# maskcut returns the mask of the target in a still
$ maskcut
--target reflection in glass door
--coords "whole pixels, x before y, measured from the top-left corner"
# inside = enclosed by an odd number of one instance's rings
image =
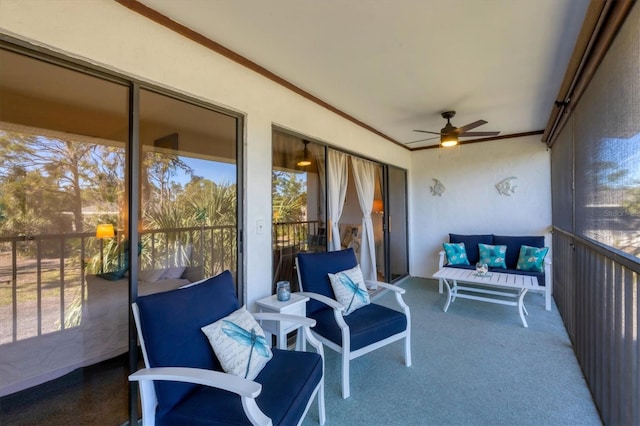
[[[125,376],[126,366],[117,356],[128,350],[128,281],[102,283],[109,292],[108,298],[94,285],[96,274],[122,270],[122,258],[118,252],[128,235],[122,227],[129,204],[125,196],[125,163],[128,135],[128,86],[8,50],[0,49],[0,201],[0,367],[1,424],[63,424],[72,422],[66,413],[95,412],[96,388],[105,393],[103,384],[86,387],[84,366],[108,360],[101,364],[101,373]],[[127,418],[125,388],[121,384],[110,400],[117,407],[99,420],[103,423],[122,424]],[[122,312],[123,340],[116,340],[104,324]],[[121,306],[107,305],[104,299],[124,301]],[[51,401],[65,395],[64,407]]]
[[[393,282],[409,274],[408,265],[408,254],[407,235],[408,231],[407,222],[407,184],[406,171],[402,169],[391,166],[386,166],[386,183],[387,203],[385,203],[385,217],[384,217],[387,233],[386,247],[387,263],[388,267],[385,272],[386,282]]]
[[[299,291],[295,266],[295,257],[298,252],[326,251],[327,237],[325,206],[325,148],[321,145],[274,129],[272,137],[273,160],[272,177],[272,213],[273,269],[272,282],[274,292],[277,281],[290,281],[292,291]]]
[[[141,144],[140,185],[140,229],[143,248],[140,255],[141,281],[146,277],[158,283],[157,277],[186,280],[193,282],[228,270],[237,275],[237,206],[238,195],[236,153],[236,118],[204,107],[147,90],[140,90],[140,140]],[[237,294],[243,294],[237,287]]]

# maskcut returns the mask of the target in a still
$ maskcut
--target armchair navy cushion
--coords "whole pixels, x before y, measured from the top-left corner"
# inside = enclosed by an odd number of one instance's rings
[[[222,371],[206,336],[200,328],[230,314],[240,307],[236,297],[233,279],[229,270],[204,282],[189,287],[187,291],[179,289],[138,298],[137,303],[141,313],[141,326],[144,331],[145,343],[148,349],[149,367],[170,366],[190,367]],[[155,385],[159,408],[158,414],[159,419],[164,412],[170,411],[184,396],[201,386],[195,384],[158,382]],[[167,340],[173,343],[167,346]]]
[[[314,353],[282,350],[273,348],[274,356],[267,367],[256,377],[255,381],[262,384],[262,391],[256,400],[262,411],[269,415],[274,425],[294,425],[298,423],[305,412],[309,398],[322,377],[322,359]],[[157,419],[159,424],[172,425],[238,425],[249,424],[244,415],[240,399],[230,392],[212,387],[200,387],[195,392]],[[281,403],[285,400],[292,400],[291,405]],[[285,376],[289,380],[281,380]]]
[[[202,328],[238,310],[239,306],[231,273],[226,271],[219,275],[176,290],[139,297],[133,307],[147,368],[131,375],[130,379],[140,381],[144,424],[169,425],[198,425],[247,424],[251,421],[285,425],[301,423],[314,397],[318,397],[320,423],[324,424],[324,409],[323,348],[319,341],[312,336],[308,328],[314,323],[305,317],[298,320],[302,327],[297,331],[315,348],[316,352],[306,352],[271,349],[273,357],[252,381],[224,373]],[[291,318],[279,318],[279,314],[253,314],[259,319],[296,321]],[[199,370],[173,369],[169,367],[191,367]],[[150,379],[145,379],[145,374],[156,375]]]
[[[353,351],[360,349],[383,339],[405,331],[407,327],[407,318],[403,313],[375,304],[371,304],[365,309],[358,309],[348,316],[342,317],[349,327],[351,336],[351,345],[350,349]],[[335,319],[334,313],[332,309],[324,309],[314,313],[310,317],[316,320],[316,326],[313,330],[338,345],[342,345],[342,336],[341,331]]]
[[[349,371],[349,364],[351,360],[398,340],[405,339],[405,365],[411,366],[410,335],[410,311],[401,296],[405,291],[397,286],[384,283],[377,283],[378,286],[393,291],[400,309],[396,310],[373,303],[363,306],[348,315],[343,315],[344,306],[336,301],[328,275],[355,267],[358,261],[352,248],[332,252],[298,253],[296,260],[300,286],[304,294],[311,299],[307,304],[307,316],[315,320],[316,324],[311,333],[326,346],[342,355],[342,394],[344,399],[350,396]]]

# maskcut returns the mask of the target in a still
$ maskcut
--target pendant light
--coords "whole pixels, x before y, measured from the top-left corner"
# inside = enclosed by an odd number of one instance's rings
[[[297,166],[304,167],[311,165],[311,160],[307,146],[307,144],[310,142],[306,140],[302,140],[304,147],[298,160],[296,164]]]

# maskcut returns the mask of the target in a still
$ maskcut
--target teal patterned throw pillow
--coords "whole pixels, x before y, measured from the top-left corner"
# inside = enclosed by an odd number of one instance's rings
[[[212,348],[222,367],[225,372],[251,380],[255,379],[273,355],[270,346],[270,340],[266,339],[264,331],[251,314],[244,306],[225,317],[213,323],[201,328],[208,339]]]
[[[507,247],[506,245],[491,245],[479,243],[478,245],[479,249],[479,254],[480,262],[487,264],[490,267],[502,268],[506,269],[505,259]]]
[[[448,264],[453,265],[470,265],[468,260],[464,243],[442,243],[447,256]]]
[[[544,259],[549,249],[548,247],[541,248],[522,245],[520,249],[519,258],[517,264],[516,269],[526,271],[544,272]]]
[[[348,270],[340,271],[335,274],[329,273],[328,275],[336,300],[342,304],[345,308],[342,316],[346,316],[358,309],[369,304],[370,299],[361,270],[359,265],[356,266]]]

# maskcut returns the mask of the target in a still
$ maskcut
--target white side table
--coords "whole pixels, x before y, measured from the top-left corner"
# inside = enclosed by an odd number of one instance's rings
[[[278,313],[306,317],[306,303],[310,298],[293,293],[288,301],[278,301],[276,295],[269,296],[256,301],[261,313],[262,312]],[[296,324],[286,322],[266,321],[261,321],[261,325],[265,331],[277,336],[277,349],[287,349],[287,334],[297,328]],[[297,338],[297,348],[301,339]]]

